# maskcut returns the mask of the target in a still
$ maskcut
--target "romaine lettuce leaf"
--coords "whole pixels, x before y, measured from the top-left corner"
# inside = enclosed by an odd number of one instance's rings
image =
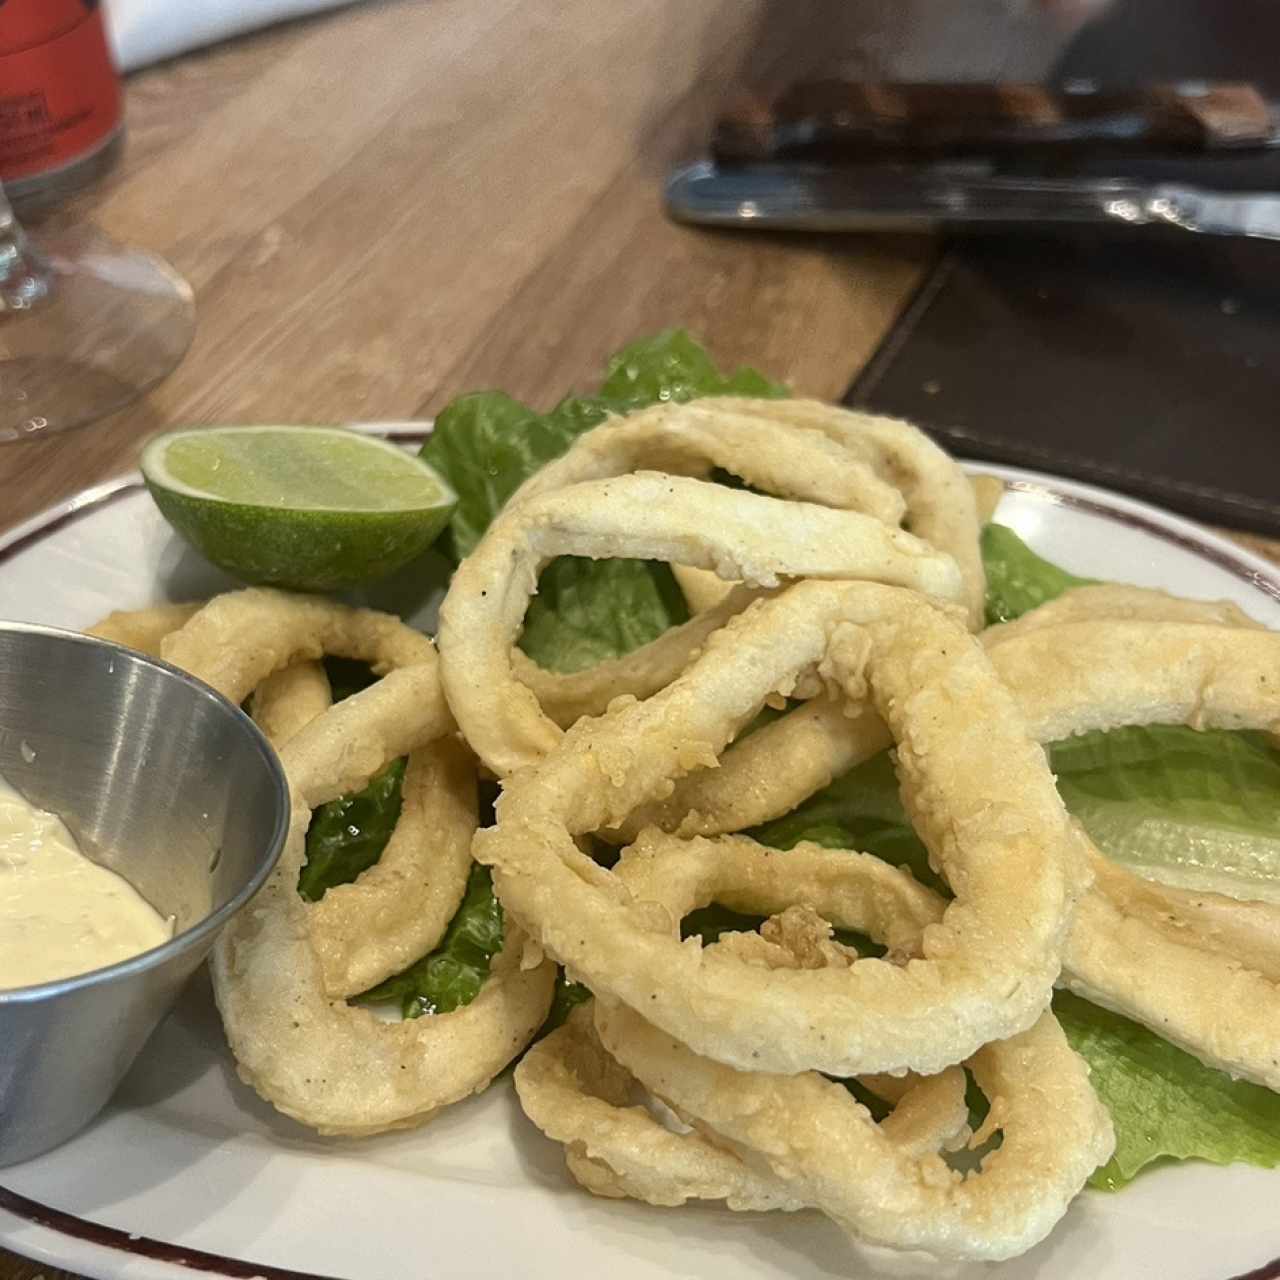
[[[992,522],[983,529],[982,551],[987,580],[986,613],[988,625],[1009,621],[1054,598],[1071,588],[1088,584],[1094,580],[1076,577],[1034,553],[1011,529]]]
[[[1056,994],[1053,1008],[1072,1046],[1090,1063],[1092,1085],[1112,1114],[1118,1136],[1115,1156],[1093,1174],[1090,1185],[1109,1190],[1120,1189],[1148,1164],[1163,1158],[1197,1158],[1221,1164],[1241,1161],[1269,1168],[1280,1166],[1280,1095],[1205,1067],[1194,1058],[1139,1025],[1066,992]]]
[[[563,1024],[574,1007],[592,998],[592,993],[589,988],[568,978],[562,967],[558,972],[550,1009],[546,1018],[535,1039],[540,1039]]]
[[[574,672],[631,651],[655,638],[668,627],[688,620],[688,608],[669,567],[632,560],[593,561],[563,556],[547,566],[540,578],[538,594],[531,602],[520,643],[523,650],[546,670]]]
[[[1180,726],[1151,726],[1084,735],[1053,745],[1050,755],[1064,802],[1106,854],[1156,879],[1240,897],[1280,899],[1280,752],[1261,734],[1220,731],[1198,731]]]
[[[399,819],[405,762],[401,759],[392,762],[362,790],[326,803],[315,810],[306,838],[306,860],[299,874],[298,892],[309,901],[318,901],[329,888],[354,881],[363,871],[377,862]]]

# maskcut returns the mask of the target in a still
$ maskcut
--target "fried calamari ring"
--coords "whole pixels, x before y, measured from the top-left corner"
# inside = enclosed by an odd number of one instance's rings
[[[772,495],[866,514],[897,527],[908,510],[903,495],[857,454],[823,432],[805,429],[781,430],[778,421],[756,410],[770,405],[770,401],[706,398],[682,404],[664,403],[623,416],[614,416],[577,438],[567,451],[532,474],[509,500],[508,506],[582,482],[612,478],[642,470],[704,479],[717,467]]]
[[[864,422],[864,415],[834,409],[844,433],[826,424],[818,430],[804,416],[793,422],[780,419],[768,401],[709,398],[685,404],[663,404],[622,417],[614,417],[578,438],[565,454],[542,467],[509,499],[508,510],[522,502],[581,482],[619,476],[644,468],[685,476],[706,476],[717,465],[771,494],[870,515],[896,527],[907,513],[904,497],[861,455],[875,456],[879,466],[901,476],[873,439],[858,438],[856,452],[847,447],[848,433]],[[727,615],[720,614],[674,629],[645,651],[566,677],[543,671],[517,651],[514,662],[521,681],[533,689],[547,714],[563,728],[583,714],[600,714],[613,695],[649,696],[688,664],[706,634]],[[936,449],[907,424],[895,424],[899,448],[923,450],[927,473],[924,524],[934,529],[933,508],[944,504],[956,477],[937,466]],[[676,563],[673,569],[695,616],[723,607],[733,586],[709,570]],[[964,554],[972,572],[978,528],[976,518],[971,523],[974,546]],[[1001,482],[984,477],[997,492]]]
[[[315,660],[327,654],[366,661],[378,676],[396,668],[435,662],[434,648],[428,638],[389,614],[340,605],[326,600],[265,588],[249,588],[215,597],[160,644],[163,659],[193,673],[238,705],[272,674],[300,661]]]
[[[1210,1066],[1280,1090],[1280,971],[1272,939],[1280,930],[1280,909],[1263,904],[1237,904],[1213,894],[1187,894],[1146,883],[1119,866],[1110,866],[1080,904],[1064,950],[1064,984],[1089,999],[1142,1023]],[[1184,724],[1194,728],[1280,730],[1280,632],[1194,621],[1147,621],[1067,622],[1030,628],[992,648],[993,663],[1015,694],[1032,732],[1046,742],[1084,731],[1136,724]]]
[[[566,1024],[532,1048],[515,1071],[515,1085],[525,1113],[543,1133],[564,1146],[567,1166],[577,1182],[595,1194],[608,1197],[628,1196],[654,1205],[675,1206],[692,1199],[724,1200],[732,1210],[802,1209],[780,1179],[751,1166],[696,1131],[672,1132],[640,1104],[641,1085],[603,1050],[595,1031],[590,1005],[574,1010]],[[936,1152],[968,1131],[964,1073],[956,1067],[931,1078],[866,1077],[862,1083],[896,1107],[881,1127],[901,1149],[918,1154]],[[797,931],[789,928],[784,942],[776,945],[760,935],[722,935],[715,947],[755,941],[767,953],[770,966],[801,966],[793,948]],[[806,968],[828,963],[828,955],[813,961],[831,930],[818,920],[822,939],[807,939]],[[783,923],[777,918],[764,923],[763,934]],[[933,917],[942,915],[940,899]]]
[[[409,753],[402,786],[400,815],[378,862],[361,873],[355,882],[335,886],[308,908],[312,942],[320,962],[325,992],[334,997],[355,996],[402,970],[438,944],[462,901],[471,864],[470,842],[476,828],[477,797],[473,762],[458,744],[444,738]],[[306,661],[270,675],[250,699],[255,720],[278,749],[331,706],[331,692],[322,664]]]
[[[477,825],[476,765],[463,746],[448,735],[410,753],[402,787],[402,808],[395,828],[378,861],[351,883],[333,886],[309,908],[311,940],[321,967],[325,992],[332,996],[355,996],[407,967],[437,946],[462,902],[472,862],[470,848]]]
[[[532,1047],[515,1070],[515,1087],[525,1114],[547,1137],[564,1145],[567,1168],[578,1183],[596,1195],[611,1198],[629,1197],[656,1206],[679,1206],[691,1200],[723,1200],[730,1209],[746,1211],[793,1210],[807,1207],[780,1178],[747,1162],[694,1129],[678,1133],[662,1125],[642,1103],[640,1083],[604,1050],[595,1029],[591,1004],[576,1008],[564,1025]],[[874,1090],[896,1106],[880,1127],[902,1151],[915,1156],[937,1151],[968,1128],[964,1073],[951,1067],[938,1076],[911,1081],[897,1090],[891,1086],[903,1082],[876,1079]]]
[[[467,741],[485,765],[501,777],[540,759],[560,741],[561,732],[514,673],[511,654],[542,566],[557,555],[621,556],[698,564],[750,585],[773,587],[783,578],[863,578],[891,582],[946,599],[962,589],[955,562],[917,539],[860,514],[738,492],[716,484],[676,477],[642,473],[616,479],[584,483],[521,501],[496,519],[474,552],[458,568],[441,608],[438,640],[445,691]]]
[[[856,712],[839,699],[815,698],[728,748],[715,769],[704,769],[678,781],[670,797],[634,813],[619,833],[629,839],[646,824],[683,835],[714,835],[759,825],[789,812],[807,797],[891,745],[889,732],[875,712]],[[1157,590],[1112,584],[1100,584],[1076,588],[1014,621],[988,628],[979,638],[988,650],[1033,630],[1070,621],[1103,620],[1201,623],[1261,629],[1259,625],[1231,603],[1184,600]],[[775,767],[779,758],[788,761],[785,771]]]
[[[704,478],[718,467],[773,495],[868,514],[894,527],[905,515],[905,499],[867,464],[818,432],[779,430],[777,424],[722,408],[713,398],[685,404],[661,404],[621,417],[612,417],[581,436],[561,455],[531,475],[508,501],[508,509],[522,501],[589,480],[601,480],[643,470]],[[697,592],[693,622],[671,630],[642,650],[569,676],[546,672],[517,651],[514,656],[518,678],[532,689],[548,715],[564,729],[585,714],[601,714],[612,697],[627,693],[643,699],[666,684],[687,665],[707,635],[752,598],[739,591],[735,608],[732,585],[709,571],[676,564],[672,567],[683,590]]]
[[[322,663],[305,661],[284,668],[267,677],[250,696],[248,708],[252,718],[271,743],[278,749],[305,726],[329,709],[332,704],[332,691]]]
[[[892,746],[892,737],[878,713],[850,707],[846,699],[824,696],[813,698],[730,746],[715,768],[703,768],[678,780],[669,798],[641,807],[623,823],[618,834],[627,841],[647,825],[685,836],[711,836],[754,827],[785,814],[855,766]],[[785,770],[777,767],[780,760],[787,762]]]
[[[964,1081],[959,1069],[901,1086],[894,1113],[878,1127],[843,1088],[813,1073],[788,1077],[737,1071],[706,1060],[670,1039],[630,1009],[596,1001],[595,1020],[603,1045],[618,1062],[684,1117],[707,1128],[696,1142],[727,1144],[757,1176],[774,1175],[791,1196],[824,1211],[853,1234],[877,1243],[959,1257],[1004,1258],[1021,1252],[1047,1235],[1094,1168],[1110,1156],[1114,1142],[1110,1119],[1089,1085],[1087,1067],[1070,1049],[1051,1014],[1009,1041],[985,1046],[968,1064],[993,1106],[982,1136],[998,1130],[1003,1141],[967,1179],[951,1171],[937,1153],[964,1121]],[[917,953],[947,911],[946,903],[904,873],[865,855],[802,845],[784,854],[739,837],[687,842],[652,832],[623,855],[616,872],[635,894],[666,910],[676,933],[685,914],[713,900],[754,914],[788,900],[811,904],[797,915],[794,907],[764,926],[765,938],[734,934],[723,940],[753,941],[807,966],[850,964],[842,949],[825,943],[826,918],[877,937],[904,958]],[[574,1139],[599,1163],[627,1162],[613,1185],[628,1191],[658,1179],[670,1147],[633,1120],[627,1126],[636,1144],[610,1142],[593,1149],[582,1131]]]
[[[532,1047],[515,1070],[515,1085],[524,1113],[546,1136],[566,1147],[566,1160],[576,1181],[595,1194],[613,1198],[627,1196],[656,1206],[677,1206],[691,1199],[725,1200],[730,1208],[742,1210],[795,1210],[806,1206],[789,1194],[781,1180],[756,1170],[696,1132],[676,1133],[663,1126],[639,1101],[640,1085],[603,1050],[594,1028],[590,1005],[575,1008],[566,1023]]]
[[[431,641],[391,616],[281,592],[250,590],[215,599],[162,643],[168,658],[241,700],[252,689],[254,715],[276,746],[283,750],[317,721],[331,700],[327,678],[314,658],[330,650],[385,668],[399,665],[360,706],[391,706],[391,698],[404,697],[420,705],[434,728],[427,738],[438,739],[453,729],[441,696]],[[353,883],[332,888],[319,902],[303,906],[327,995],[340,999],[357,994],[402,969],[436,945],[461,902],[471,861],[468,847],[476,825],[475,780],[471,763],[450,743],[434,742],[409,754],[399,821],[380,859]],[[379,767],[355,749],[365,739],[358,727],[347,736],[353,712],[346,708],[324,721],[337,736],[332,746],[344,777],[365,779]],[[376,756],[387,744],[376,743],[371,750]]]
[[[1280,632],[1199,622],[1102,619],[1035,628],[990,647],[991,657],[1002,679],[1013,689],[1035,735],[1045,743],[1092,730],[1147,724],[1182,724],[1194,728],[1280,730]]]
[[[389,697],[385,686],[399,678],[435,669],[428,664],[395,672],[367,690],[341,702],[297,734],[280,752],[290,782],[293,810],[289,835],[280,861],[257,898],[227,926],[211,959],[215,993],[241,1077],[278,1109],[323,1133],[358,1135],[419,1124],[437,1110],[483,1088],[526,1045],[546,1016],[554,983],[554,965],[521,968],[525,941],[515,924],[508,924],[504,946],[476,1000],[453,1012],[394,1024],[325,994],[306,904],[296,890],[311,807],[358,787],[391,760],[437,739],[452,726],[439,698],[405,702],[406,682]]]
[[[1230,600],[1206,601],[1181,598],[1156,589],[1111,583],[1097,583],[1074,588],[1011,621],[990,627],[981,634],[984,644],[992,646],[1023,635],[1028,631],[1069,622],[1132,621],[1199,623],[1261,630],[1265,629]]]
[[[959,566],[965,585],[964,599],[973,631],[982,628],[985,614],[985,571],[982,563],[977,499],[972,485],[956,461],[920,430],[907,422],[804,399],[745,400],[726,396],[716,400],[717,407],[753,416],[777,427],[801,428],[819,433],[866,460],[882,478],[902,493],[907,506],[904,527],[939,550],[949,553]]]
[[[1152,590],[1103,586],[1077,589],[1009,624],[993,628],[982,637],[998,674],[1013,692],[1034,736],[1047,743],[1081,732],[1133,724],[1180,723],[1199,728],[1252,728],[1274,733],[1280,726],[1280,635],[1260,628],[1229,604],[1180,600]],[[1064,951],[1064,985],[1147,1026],[1209,1065],[1273,1088],[1280,1087],[1280,965],[1276,958],[1280,910],[1264,903],[1238,903],[1215,894],[1182,892],[1149,883],[1096,857],[1097,884],[1079,905]],[[720,770],[696,774],[680,786],[702,781],[701,809],[681,817],[676,796],[660,814],[683,832],[713,832],[744,823],[737,797],[746,796],[750,823],[794,808],[806,793],[767,765],[790,749],[789,717],[755,733],[726,756]],[[809,781],[840,773],[887,744],[887,730],[870,720],[845,721],[838,706],[829,701],[807,707],[800,759]],[[740,769],[733,755],[750,747],[758,754]]]
[[[984,1158],[980,1172],[962,1178],[937,1154],[920,1155],[898,1148],[842,1086],[815,1073],[779,1075],[738,1071],[692,1052],[625,1006],[596,1004],[596,1026],[606,1050],[651,1090],[706,1127],[747,1161],[775,1173],[794,1196],[819,1209],[858,1239],[902,1249],[922,1249],[941,1256],[997,1260],[1020,1255],[1049,1234],[1094,1169],[1108,1158],[1114,1146],[1110,1119],[1092,1091],[1085,1063],[1072,1051],[1055,1019],[1047,1012],[1027,1031],[979,1050],[967,1064],[980,1088],[993,1102],[990,1123],[1002,1136],[1000,1148]]]
[[[909,1069],[934,1074],[988,1042],[1027,1028],[1044,1008],[1056,976],[1069,912],[1085,881],[1081,839],[1063,810],[1041,748],[1025,735],[1010,697],[971,635],[916,593],[875,584],[805,581],[754,605],[711,638],[706,653],[666,689],[643,703],[618,703],[603,719],[579,721],[548,759],[509,778],[498,806],[498,825],[478,834],[472,853],[494,867],[498,897],[544,947],[599,996],[623,1001],[700,1052],[742,1068],[794,1072],[811,1068],[842,1076]],[[868,691],[895,733],[905,805],[957,896],[945,919],[926,934],[923,959],[903,968],[868,958],[844,972],[760,974],[739,960],[673,939],[660,911],[636,898],[619,879],[578,850],[574,837],[615,825],[684,772],[711,761],[772,694],[789,691],[799,673],[814,669],[858,703]]]
[[[712,573],[687,566],[676,565],[671,567],[691,613],[696,614],[706,611],[724,599],[730,585]],[[985,473],[969,476],[976,508],[978,530],[993,518],[1004,492],[1004,483],[997,477]],[[971,606],[971,625],[980,627],[982,619]],[[631,691],[624,688],[618,692]]]
[[[87,630],[87,634],[115,642],[157,658],[161,656],[161,643],[168,636],[180,628],[204,606],[200,602],[159,605],[132,611],[115,611]]]

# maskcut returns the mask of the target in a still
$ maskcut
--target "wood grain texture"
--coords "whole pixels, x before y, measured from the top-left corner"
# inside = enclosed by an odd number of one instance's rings
[[[807,394],[838,398],[884,335],[932,257],[924,241],[697,233],[668,223],[660,207],[660,182],[670,163],[695,151],[729,89],[830,69],[883,78],[1035,78],[1050,62],[1061,36],[1031,14],[1021,41],[1008,39],[1011,7],[1002,0],[866,0],[641,0],[618,6],[591,0],[382,0],[219,46],[136,75],[128,84],[129,143],[122,167],[69,212],[168,256],[197,289],[198,337],[184,365],[142,405],[65,438],[0,448],[0,530],[133,465],[142,440],[170,425],[224,421],[332,421],[429,415],[459,391],[497,385],[542,407],[596,379],[606,354],[630,339],[678,323],[701,335],[722,364],[750,362]],[[63,1274],[0,1252],[0,1280],[70,1280]],[[1249,543],[1280,562],[1280,544]]]

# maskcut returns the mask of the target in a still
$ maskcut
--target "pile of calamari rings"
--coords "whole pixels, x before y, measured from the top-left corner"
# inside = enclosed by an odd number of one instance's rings
[[[261,588],[107,619],[95,631],[186,668],[250,710],[281,754],[294,805],[288,845],[268,885],[217,944],[214,989],[241,1076],[280,1110],[327,1134],[365,1134],[414,1124],[486,1085],[527,1048],[548,1014],[557,963],[595,996],[523,1055],[514,1080],[525,1114],[564,1149],[570,1175],[591,1193],[667,1206],[712,1199],[739,1210],[820,1210],[859,1240],[955,1258],[1007,1259],[1043,1240],[1114,1145],[1110,1120],[1048,1006],[1057,985],[1147,1025],[1209,1065],[1280,1091],[1280,908],[1144,881],[1105,859],[1063,808],[1042,744],[1089,730],[1148,723],[1280,731],[1280,639],[1235,609],[1117,585],[1081,587],[1013,622],[983,630],[984,580],[978,534],[999,496],[910,425],[806,401],[715,398],[607,419],[519,488],[452,579],[435,643],[390,616]],[[660,560],[674,567],[694,616],[634,653],[567,676],[538,668],[516,646],[542,568],[559,555]],[[788,812],[847,769],[892,746],[905,808],[951,898],[869,854],[805,844],[779,853],[739,833]],[[394,1023],[348,1001],[434,948],[461,902],[473,860],[491,867],[506,937],[477,999],[452,1013]],[[381,860],[312,904],[296,892],[312,808],[359,787],[406,755],[403,812]],[[682,939],[682,920],[711,903],[766,920],[759,931]],[[369,663],[376,683],[335,706],[319,659],[331,654]],[[500,780],[495,824],[477,831],[477,772]],[[966,1102],[966,1072],[990,1103],[976,1132]],[[835,930],[871,937],[884,953],[859,955]],[[603,842],[624,848],[611,870],[590,853]],[[880,1100],[879,1121],[850,1088]],[[754,727],[766,705],[785,713]],[[720,469],[750,488],[716,483]]]

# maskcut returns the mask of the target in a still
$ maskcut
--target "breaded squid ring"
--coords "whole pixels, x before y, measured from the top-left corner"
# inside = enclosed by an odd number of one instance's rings
[[[155,657],[160,657],[162,641],[185,624],[204,604],[198,603],[163,604],[132,611],[114,611],[87,630],[87,634],[109,640]]]
[[[321,968],[324,991],[334,997],[353,996],[402,971],[437,946],[462,902],[472,862],[470,845],[477,826],[477,793],[475,763],[463,745],[450,735],[410,752],[405,772],[400,817],[378,861],[352,883],[333,886],[309,908],[310,937]]]
[[[723,1200],[730,1209],[746,1211],[792,1211],[807,1207],[779,1177],[753,1165],[694,1130],[676,1133],[662,1125],[640,1102],[641,1084],[605,1051],[595,1031],[593,1009],[589,1003],[574,1010],[565,1024],[533,1046],[515,1069],[515,1086],[525,1115],[548,1137],[564,1146],[567,1168],[578,1183],[593,1194],[611,1198],[628,1197],[656,1206],[675,1207],[693,1200]],[[896,1105],[881,1127],[900,1149],[915,1156],[935,1151],[966,1128],[965,1077],[957,1067],[935,1076],[914,1081],[888,1099]],[[877,1094],[886,1082],[877,1081]]]
[[[267,677],[250,696],[248,709],[255,722],[277,750],[305,726],[329,709],[332,704],[332,690],[322,663],[314,661],[303,661],[284,668]]]
[[[1092,1171],[1109,1157],[1115,1144],[1110,1118],[1088,1083],[1088,1068],[1070,1049],[1050,1013],[1009,1041],[985,1046],[968,1064],[993,1105],[984,1133],[999,1130],[1003,1141],[967,1179],[952,1172],[937,1153],[963,1113],[963,1077],[957,1069],[903,1088],[894,1113],[879,1126],[841,1087],[813,1073],[788,1077],[742,1072],[705,1060],[669,1038],[628,1008],[596,1002],[595,1021],[604,1046],[623,1067],[684,1116],[708,1127],[707,1137],[728,1145],[758,1177],[771,1172],[791,1196],[822,1210],[857,1237],[898,1248],[921,1248],[947,1256],[997,1259],[1022,1252],[1047,1235]],[[654,833],[622,857],[617,874],[635,893],[667,911],[677,934],[682,916],[713,899],[757,914],[790,898],[911,955],[946,912],[944,901],[898,870],[863,855],[805,845],[784,854],[739,837],[689,843]],[[628,1191],[639,1180],[633,1164],[669,1156],[668,1147],[655,1141],[621,1154],[632,1158],[616,1184]],[[587,1136],[586,1151],[608,1165],[619,1153],[618,1143],[593,1149]]]
[[[610,480],[583,483],[522,501],[496,519],[475,551],[459,566],[441,608],[438,641],[445,693],[471,748],[500,778],[543,757],[559,743],[561,732],[514,673],[511,654],[543,564],[558,555],[623,556],[698,564],[750,585],[773,587],[784,577],[861,578],[891,582],[946,599],[956,597],[962,585],[952,558],[868,516],[734,491],[720,485],[678,477],[641,473]]]
[[[811,699],[729,747],[716,768],[704,768],[679,779],[669,797],[640,808],[623,823],[616,836],[628,841],[647,825],[683,836],[711,836],[754,827],[783,815],[854,767],[891,746],[893,740],[881,717],[873,711],[853,709],[844,698],[822,696]],[[779,760],[786,760],[786,769],[778,769]]]
[[[479,995],[468,1005],[453,1012],[394,1024],[325,994],[306,904],[296,890],[311,807],[361,785],[393,759],[437,738],[451,726],[438,699],[406,703],[402,697],[387,698],[384,688],[400,671],[341,703],[302,730],[282,748],[281,759],[290,782],[293,811],[288,839],[276,869],[254,901],[227,926],[211,958],[215,993],[241,1077],[279,1110],[326,1134],[361,1135],[419,1124],[435,1111],[484,1088],[530,1040],[546,1016],[554,986],[555,967],[548,962],[523,970],[524,939],[516,925],[508,923],[504,944]],[[353,761],[363,761],[363,772],[353,772]]]
[[[515,1069],[515,1085],[524,1113],[546,1136],[565,1146],[566,1161],[576,1181],[595,1194],[615,1198],[625,1196],[658,1206],[677,1206],[691,1199],[724,1200],[732,1210],[793,1210],[806,1207],[773,1175],[755,1170],[734,1154],[715,1145],[695,1131],[680,1134],[663,1127],[638,1100],[639,1084],[605,1052],[596,1034],[590,1004],[575,1008],[566,1023],[533,1046]]]
[[[818,432],[779,430],[777,425],[746,414],[727,411],[713,398],[684,404],[663,403],[623,416],[614,416],[579,437],[562,456],[547,463],[525,481],[508,502],[508,506],[585,481],[606,479],[641,470],[704,478],[718,466],[771,495],[860,512],[897,527],[906,513],[903,495],[876,475],[870,466]],[[601,715],[611,698],[626,693],[643,699],[665,685],[686,666],[708,635],[753,598],[739,590],[735,601],[728,598],[735,588],[713,573],[683,565],[672,566],[683,590],[689,580],[704,584],[691,623],[671,629],[642,649],[569,676],[545,671],[517,650],[513,656],[520,681],[530,687],[549,717],[564,729],[583,715]]]
[[[996,671],[1013,692],[1034,736],[1047,743],[1084,731],[1134,724],[1179,723],[1197,727],[1280,729],[1280,635],[1261,628],[1229,604],[1180,600],[1155,591],[1103,586],[1077,589],[1009,624],[992,628],[982,636]],[[1063,985],[1152,1029],[1208,1065],[1276,1089],[1280,1082],[1280,909],[1266,903],[1240,903],[1216,894],[1174,890],[1153,884],[1094,855],[1097,882],[1078,907],[1064,950]],[[794,732],[786,724],[797,712],[764,728],[727,753],[719,770],[705,770],[681,782],[670,801],[643,811],[686,834],[709,834],[758,822],[787,811],[804,798],[810,783],[838,774],[889,744],[887,729],[868,713],[849,722],[838,704],[829,699],[806,706]],[[790,751],[800,745],[795,785],[768,764]],[[690,813],[679,808],[689,795],[700,808]]]
[[[684,596],[690,612],[696,615],[716,606],[732,587],[712,573],[687,566],[675,565],[671,570]],[[988,474],[975,474],[968,477],[973,492],[977,522],[974,531],[975,538],[982,527],[993,518],[1004,492],[1003,480]],[[970,627],[976,629],[982,625],[983,617],[973,606],[973,599],[978,593],[970,587]],[[966,559],[969,574],[974,574],[974,565]],[[632,692],[623,686],[617,692]]]
[[[806,399],[743,399],[724,397],[715,401],[724,410],[754,416],[777,427],[800,428],[820,433],[867,461],[881,477],[902,493],[906,503],[905,528],[939,550],[949,553],[959,566],[965,585],[964,598],[972,631],[982,628],[985,614],[985,571],[981,557],[978,506],[973,486],[957,462],[918,428],[907,422]]]
[[[711,397],[680,404],[663,403],[623,416],[613,416],[578,437],[566,452],[534,472],[509,499],[508,506],[585,481],[607,479],[643,470],[704,479],[717,467],[772,495],[865,514],[897,527],[908,510],[903,495],[860,456],[822,432],[807,429],[785,430],[764,411],[772,402]]]
[[[520,487],[507,504],[508,510],[524,501],[577,483],[624,475],[642,468],[701,478],[717,466],[776,496],[868,514],[896,527],[908,513],[905,498],[861,456],[877,452],[872,440],[858,438],[856,453],[847,446],[848,432],[861,426],[866,415],[831,409],[847,427],[844,436],[828,424],[816,429],[806,419],[783,421],[767,401],[709,398],[685,404],[662,404],[607,421],[578,438],[565,454],[543,466]],[[707,633],[729,616],[719,612],[733,586],[708,570],[678,563],[672,567],[696,617],[693,623],[674,629],[643,650],[567,677],[544,671],[517,651],[514,658],[519,679],[534,691],[547,714],[563,728],[583,714],[601,714],[611,697],[625,693],[644,698],[664,685],[689,662]],[[907,424],[894,424],[904,448],[908,441],[935,465],[927,485],[929,510],[948,501],[934,490],[952,490],[952,472],[936,469],[936,447]],[[977,562],[977,515],[964,527],[971,527],[973,546],[963,554],[971,576],[977,563],[979,595],[982,585],[980,558]],[[925,527],[938,526],[925,514]]]
[[[1029,1027],[1049,1000],[1071,907],[1086,883],[1082,839],[1064,811],[1041,748],[1026,736],[1010,696],[966,630],[915,593],[875,584],[805,581],[749,608],[709,641],[708,651],[666,689],[643,703],[621,701],[603,718],[578,722],[548,759],[509,778],[497,808],[498,824],[477,835],[473,856],[495,868],[495,886],[503,903],[549,952],[600,996],[623,1001],[698,1051],[744,1069],[795,1072],[812,1068],[840,1076],[909,1070],[933,1074],[989,1042]],[[713,759],[772,693],[787,692],[800,672],[815,668],[857,702],[869,691],[878,711],[894,728],[905,803],[932,855],[958,894],[944,921],[927,932],[922,959],[904,968],[868,958],[842,972],[749,974],[741,961],[673,940],[663,912],[636,900],[619,878],[579,851],[573,838],[614,825],[684,772]]]
[[[714,835],[760,825],[792,810],[807,797],[891,745],[891,738],[881,719],[872,712],[856,712],[839,699],[815,698],[726,750],[715,769],[704,769],[680,780],[669,798],[636,811],[618,834],[628,839],[647,824],[682,835]],[[1184,600],[1157,590],[1112,584],[1097,584],[1074,589],[1016,620],[988,628],[979,638],[988,650],[1031,631],[1070,621],[1104,620],[1200,623],[1261,629],[1259,625],[1231,603]],[[785,771],[775,767],[779,758],[788,761]]]
[[[230,700],[240,704],[270,675],[303,660],[314,660],[328,654],[366,661],[378,676],[396,668],[435,662],[434,648],[426,637],[391,615],[367,609],[356,609],[318,598],[264,588],[249,588],[216,597],[160,643],[163,659],[196,674]]]
[[[990,647],[1021,636],[1029,631],[1070,622],[1133,621],[1197,623],[1254,629],[1265,629],[1236,605],[1227,600],[1207,601],[1181,598],[1160,590],[1115,583],[1096,583],[1073,588],[1014,620],[989,627],[982,634],[983,643]]]
[[[656,1094],[701,1123],[752,1165],[774,1171],[793,1195],[825,1213],[856,1238],[900,1249],[921,1249],[945,1257],[997,1260],[1016,1256],[1046,1237],[1095,1168],[1110,1156],[1114,1145],[1110,1119],[1089,1085],[1087,1066],[1071,1049],[1053,1015],[1045,1012],[1029,1030],[979,1050],[966,1064],[993,1105],[991,1120],[1004,1139],[999,1149],[986,1156],[978,1173],[962,1178],[937,1154],[918,1155],[898,1148],[841,1085],[813,1072],[789,1075],[744,1072],[701,1057],[624,1006],[596,1003],[596,1028],[607,1051]]]
[[[414,700],[435,727],[426,744],[409,754],[400,818],[381,859],[350,884],[334,887],[319,902],[303,905],[326,994],[337,999],[356,995],[402,969],[437,944],[464,895],[476,814],[474,769],[452,744],[435,742],[454,728],[440,695],[434,651],[428,638],[389,615],[276,591],[253,589],[218,597],[161,642],[165,656],[239,701],[254,691],[254,713],[280,751],[313,727],[331,699],[326,676],[314,659],[327,651],[366,661],[378,669],[396,668],[362,701],[361,706],[394,705],[388,695]],[[367,778],[381,766],[355,748],[368,738],[349,729],[353,712],[343,708],[323,720],[338,737],[332,745],[345,779]],[[338,795],[358,788],[362,781],[338,790]],[[374,756],[387,744],[375,743]]]
[[[444,737],[409,753],[402,786],[400,814],[390,838],[376,864],[364,870],[355,882],[334,886],[308,909],[312,942],[320,962],[325,992],[334,997],[355,996],[407,967],[438,944],[463,899],[471,864],[470,843],[476,827],[477,800],[474,764],[460,744]],[[278,749],[331,706],[330,684],[320,663],[304,661],[269,676],[250,699],[254,719]]]

